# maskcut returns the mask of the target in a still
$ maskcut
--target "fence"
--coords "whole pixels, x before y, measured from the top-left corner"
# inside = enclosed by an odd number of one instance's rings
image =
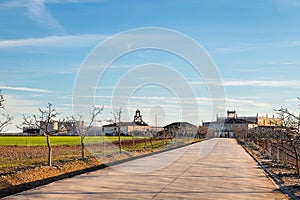
[[[268,140],[257,140],[255,141],[248,141],[246,142],[250,147],[255,148],[268,157],[269,159],[276,160],[283,163],[284,164],[289,164],[295,167],[297,167],[296,160],[296,155],[292,147],[287,144],[282,142],[278,143],[274,141]],[[297,147],[297,152],[299,156],[299,153],[300,149],[298,148]]]

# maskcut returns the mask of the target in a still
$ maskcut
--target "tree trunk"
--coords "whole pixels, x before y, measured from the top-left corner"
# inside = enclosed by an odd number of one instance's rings
[[[276,158],[279,163],[280,159],[280,151],[279,146],[279,142],[278,140],[276,146],[277,144],[276,148],[277,146]]]
[[[146,148],[146,144],[147,140],[146,136],[144,136],[144,151]]]
[[[272,157],[272,146],[270,141],[269,140],[267,144],[268,148],[268,156],[270,160]]]
[[[263,141],[263,146],[262,144],[263,148],[263,155],[267,154],[266,153],[266,141]]]
[[[52,166],[52,150],[50,142],[49,134],[47,134],[46,137],[47,144],[48,150],[48,164],[47,162],[48,166]]]
[[[152,149],[154,148],[152,140],[154,138],[150,137],[151,150]]]
[[[293,149],[295,154],[296,160],[296,168],[297,176],[299,177],[300,176],[299,165],[299,158],[297,150],[297,149],[294,145]]]
[[[105,137],[103,135],[102,140],[103,144],[102,145],[102,154],[104,157],[105,153],[105,143],[104,139]]]
[[[286,160],[286,154],[285,149],[283,141],[281,144],[282,148],[282,155],[281,155],[284,167],[286,167],[286,163],[287,165]]]
[[[119,149],[119,153],[123,152],[122,151],[121,137],[120,128],[118,128],[118,139]]]
[[[134,151],[135,147],[135,142],[133,134],[132,135],[132,148]]]
[[[83,141],[81,141],[81,147],[82,161],[86,160],[85,159],[85,146]]]
[[[287,156],[285,152],[285,151],[283,151],[283,164],[285,168],[287,165],[287,158],[286,160]]]

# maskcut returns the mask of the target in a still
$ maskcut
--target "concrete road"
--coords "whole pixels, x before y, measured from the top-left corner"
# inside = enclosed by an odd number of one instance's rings
[[[59,199],[63,200],[72,199],[287,199],[286,195],[282,194],[272,182],[268,179],[250,156],[232,139],[213,139],[204,142],[191,145],[191,146],[143,158],[101,170],[85,174],[68,179],[56,182],[45,186],[8,197],[5,199]]]

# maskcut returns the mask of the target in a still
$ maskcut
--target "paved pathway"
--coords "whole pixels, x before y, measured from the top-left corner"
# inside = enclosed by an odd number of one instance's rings
[[[264,174],[262,170],[258,168],[256,164],[250,156],[232,139],[214,139],[204,142],[191,145],[191,146],[132,161],[119,165],[56,182],[36,189],[31,190],[12,196],[7,197],[7,199],[59,199],[63,200],[72,199],[287,199],[287,197],[277,190],[277,188]]]

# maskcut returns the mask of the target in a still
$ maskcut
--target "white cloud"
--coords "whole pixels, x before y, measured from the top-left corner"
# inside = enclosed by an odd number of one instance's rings
[[[52,36],[41,38],[30,38],[14,40],[0,40],[0,48],[24,47],[67,47],[86,46],[90,46],[95,45],[104,40],[107,36],[103,35],[99,35],[88,34],[84,35],[74,35],[56,36]]]
[[[289,99],[286,99],[285,102],[289,102],[296,103],[294,102],[299,103],[300,103],[300,100],[297,98],[293,98]]]
[[[42,0],[28,0],[26,4],[27,12],[29,13],[27,13],[30,18],[43,25],[44,25],[55,28],[61,31],[65,30],[64,29],[59,23],[50,13],[46,7],[44,1]]]
[[[68,3],[79,3],[96,2],[100,2],[104,0],[85,0],[84,2],[81,0],[10,0],[0,3],[0,8],[5,9],[21,8],[26,9],[26,13],[30,19],[31,18],[34,21],[42,25],[56,29],[60,31],[64,31],[63,27],[57,20],[49,11],[46,6],[46,4],[55,3],[61,3],[59,4]]]
[[[2,112],[13,116],[13,120],[11,125],[10,125],[5,129],[9,132],[19,132],[22,131],[15,126],[22,124],[23,115],[29,115],[36,114],[38,110],[37,109],[40,104],[41,103],[35,100],[29,100],[22,98],[23,97],[13,95],[5,94],[5,100],[6,98],[5,105],[5,110]]]
[[[8,90],[21,91],[30,92],[45,93],[51,93],[49,92],[51,91],[37,88],[19,87],[3,86],[2,86],[0,84],[0,89]]]
[[[44,3],[61,3],[59,4],[66,3],[81,3],[96,2],[102,2],[105,0],[83,0],[85,1],[81,0],[44,0]]]
[[[102,99],[108,99],[117,98],[121,100],[124,99],[135,100],[137,104],[138,103],[145,106],[145,101],[153,100],[160,103],[163,105],[179,104],[180,102],[183,104],[189,105],[192,103],[197,102],[198,105],[205,105],[207,106],[212,105],[213,101],[217,102],[216,103],[225,101],[227,103],[225,104],[230,104],[238,106],[237,104],[245,106],[245,105],[250,106],[260,107],[271,108],[270,105],[262,102],[251,100],[248,99],[259,98],[257,97],[251,97],[229,98],[215,98],[215,99],[208,97],[175,97],[153,96],[131,96],[133,97],[119,96],[115,97],[109,96],[95,96],[95,98]]]
[[[285,87],[300,88],[300,82],[299,80],[281,81],[273,81],[257,80],[253,80],[243,81],[237,80],[239,81],[225,81],[223,82],[223,86],[243,86],[260,87]]]
[[[60,31],[63,31],[63,28],[55,18],[50,13],[45,5],[45,1],[43,0],[12,0],[8,1],[5,1],[0,4],[0,8],[4,9],[8,9],[21,8],[26,9],[26,13],[28,17],[40,24],[45,25],[49,27],[54,28]]]
[[[300,1],[298,0],[276,0],[277,5],[281,7],[282,8],[300,8]]]
[[[22,131],[15,126],[17,126],[21,124],[23,120],[23,116],[31,116],[34,114],[39,115],[40,113],[37,108],[41,108],[44,109],[46,105],[44,101],[35,99],[27,96],[26,97],[18,95],[5,94],[5,97],[6,101],[4,102],[5,106],[5,109],[0,113],[5,113],[10,115],[14,117],[13,118],[12,124],[7,127],[8,132],[18,132]],[[61,107],[54,105],[55,109],[62,114],[57,117],[61,118],[72,115],[71,111],[71,109],[67,107]]]
[[[245,104],[249,106],[249,105],[257,107],[271,108],[270,105],[262,102],[253,101],[253,100],[237,99],[226,98],[226,102],[233,103],[235,103],[232,105],[237,106],[236,103],[239,103],[245,105]]]
[[[287,47],[299,47],[300,45],[300,41],[298,40],[292,40],[290,41],[286,41],[282,42],[282,46]]]

